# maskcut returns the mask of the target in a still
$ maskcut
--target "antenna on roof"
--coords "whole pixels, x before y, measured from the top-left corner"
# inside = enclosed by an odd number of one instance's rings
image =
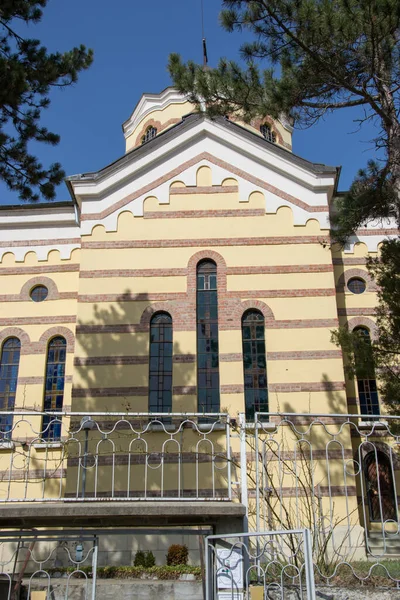
[[[201,0],[201,16],[202,34],[202,38],[203,58],[203,67],[207,67],[208,63],[208,59],[207,50],[206,40],[204,30],[204,7],[203,0]]]

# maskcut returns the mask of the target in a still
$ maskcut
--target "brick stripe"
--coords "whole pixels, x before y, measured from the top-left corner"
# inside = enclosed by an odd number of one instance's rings
[[[267,352],[267,360],[308,360],[331,359],[342,359],[342,354],[341,350],[321,350],[319,351],[296,351],[274,352]]]
[[[123,270],[115,269],[80,271],[80,278],[110,278],[119,277],[123,278],[144,277],[162,277],[187,276],[189,270],[185,267],[183,268],[165,268],[143,269],[125,269]],[[272,266],[251,266],[227,267],[226,271],[227,275],[273,274],[310,273],[332,272],[333,268],[331,264],[318,264],[314,265],[294,265]]]
[[[373,308],[338,308],[338,315],[341,316],[375,316],[375,309]]]
[[[65,316],[57,316],[27,317],[20,317],[4,318],[0,319],[0,326],[6,326],[10,324],[10,321],[12,321],[13,325],[27,324],[28,325],[47,324],[70,323],[76,323],[76,315],[67,315]]]
[[[72,244],[81,244],[81,238],[57,238],[55,239],[46,239],[17,241],[1,242],[0,245],[1,248],[14,247],[45,246],[61,245]]]
[[[291,289],[269,290],[234,290],[227,293],[231,298],[283,298],[306,297],[316,297],[335,296],[336,292],[335,288],[319,288],[315,289]],[[186,298],[186,293],[182,292],[166,292],[164,293],[153,293],[125,294],[102,294],[80,295],[78,297],[79,302],[86,303],[109,302],[163,301],[178,300],[182,300]]]
[[[112,241],[108,242],[86,241],[82,242],[82,248],[87,249],[122,249],[145,248],[165,248],[194,247],[249,246],[276,245],[305,244],[328,244],[328,234],[326,237],[320,236],[290,236],[234,238],[203,238],[151,240]]]
[[[306,319],[304,320],[275,320],[266,321],[266,329],[296,329],[303,328],[307,329],[314,328],[326,328],[338,327],[338,319]],[[122,334],[127,333],[148,332],[148,326],[140,324],[121,324],[111,325],[78,325],[76,329],[76,334],[111,333],[118,333]],[[225,324],[224,327],[220,327],[221,330],[237,329],[240,328],[240,323],[238,324]],[[180,331],[193,331],[189,328],[179,328]]]
[[[24,295],[20,294],[5,294],[0,296],[0,302],[31,302],[32,300]],[[48,298],[47,301],[55,300],[76,299],[78,298],[78,292],[58,292],[56,298]]]
[[[187,267],[183,268],[167,268],[163,269],[159,268],[151,269],[128,269],[120,270],[116,269],[80,271],[79,278],[110,278],[119,277],[123,278],[125,277],[129,278],[138,277],[164,277],[183,276],[187,276]]]
[[[80,266],[79,263],[70,263],[72,264],[58,265],[46,265],[35,267],[20,267],[18,268],[10,267],[0,268],[0,275],[28,275],[49,273],[68,272],[74,272],[79,271]]]
[[[223,186],[216,185],[212,186],[202,186],[174,187],[170,188],[170,195],[179,195],[202,194],[227,193],[238,193],[239,189],[238,185]]]
[[[133,355],[131,356],[113,356],[91,357],[75,357],[74,362],[74,366],[123,365],[132,365],[147,364],[149,360],[148,355]],[[181,354],[173,355],[173,363],[194,363],[196,360],[196,356],[192,354],[185,355]]]
[[[120,387],[98,388],[73,388],[72,393],[72,398],[114,397],[135,396],[148,396],[148,387],[142,386],[135,386],[133,387]]]
[[[349,258],[345,257],[343,258],[334,258],[332,259],[333,265],[347,265],[351,266],[356,265],[365,265],[366,263],[366,258]]]
[[[266,216],[265,209],[239,209],[225,210],[219,209],[221,210],[193,210],[171,211],[153,211],[145,212],[143,215],[145,219],[172,219],[189,218],[193,219],[202,218],[214,218],[237,217],[261,217]]]
[[[279,392],[283,393],[294,392],[307,392],[330,391],[337,391],[344,390],[345,386],[344,382],[334,382],[328,381],[326,382],[304,382],[282,383],[273,383],[268,384],[268,388],[269,392]],[[226,385],[221,385],[220,388],[221,394],[229,394],[242,393],[244,392],[244,388],[243,384],[228,384]]]
[[[357,229],[356,231],[356,235],[359,236],[377,236],[396,235],[396,236],[400,234],[400,230],[395,228],[389,228],[385,229],[374,229],[376,230],[370,229]]]
[[[18,377],[18,385],[40,385],[44,384],[45,378],[44,376],[27,376],[25,377]],[[68,375],[64,377],[65,383],[72,383],[72,375]],[[64,406],[63,410],[66,410]]]
[[[328,205],[316,206],[311,206],[297,198],[240,169],[230,164],[215,157],[206,151],[201,153],[160,177],[117,202],[112,206],[98,213],[87,214],[81,216],[81,221],[90,220],[100,220],[125,206],[137,198],[148,193],[193,166],[204,160],[206,160],[252,183],[256,186],[266,190],[283,199],[309,212],[329,212]],[[170,188],[174,191],[182,188]]]

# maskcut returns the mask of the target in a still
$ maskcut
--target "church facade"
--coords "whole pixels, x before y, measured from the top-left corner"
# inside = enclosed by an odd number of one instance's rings
[[[247,124],[225,118],[210,119],[170,87],[159,94],[144,94],[123,128],[127,153],[100,171],[67,177],[70,201],[43,205],[0,208],[1,353],[0,490],[6,508],[18,505],[21,516],[30,503],[45,507],[37,525],[45,527],[62,502],[70,511],[61,526],[71,518],[80,523],[75,506],[113,498],[115,514],[126,502],[186,500],[199,501],[225,499],[212,519],[242,519],[245,509],[252,527],[274,527],[274,509],[263,513],[256,476],[236,493],[237,478],[230,465],[240,466],[240,444],[232,433],[242,426],[254,440],[254,422],[265,435],[261,453],[269,464],[281,464],[269,441],[283,424],[302,428],[295,441],[310,442],[309,419],[324,429],[345,422],[346,430],[313,439],[315,492],[328,513],[353,514],[347,527],[372,530],[383,522],[398,522],[396,442],[387,430],[373,426],[386,411],[380,402],[374,374],[361,382],[346,380],[342,351],[331,342],[331,331],[343,324],[373,337],[376,290],[366,271],[366,257],[376,255],[384,238],[399,235],[395,227],[369,226],[356,232],[344,249],[331,245],[329,217],[337,191],[340,169],[310,162],[292,153],[292,127],[288,121],[267,119]],[[290,502],[297,485],[287,479],[276,487],[279,477],[267,488],[278,503]],[[191,525],[208,522],[206,517],[174,516],[168,522]],[[387,483],[384,500],[379,503],[370,493],[373,477],[376,490]],[[13,527],[22,526],[16,511],[8,514]],[[282,460],[297,461],[294,445]],[[199,461],[199,442],[211,444]],[[247,458],[254,465],[254,447],[249,446]],[[244,508],[241,513],[229,512],[235,504]],[[272,466],[261,477],[271,478]],[[158,523],[149,514],[146,524]],[[351,473],[348,464],[359,461]]]

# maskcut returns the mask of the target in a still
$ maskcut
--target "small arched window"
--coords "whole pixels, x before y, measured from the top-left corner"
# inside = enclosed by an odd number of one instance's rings
[[[243,314],[242,321],[242,342],[243,354],[245,405],[246,419],[254,418],[255,412],[268,412],[268,396],[265,343],[265,329],[264,316],[258,310],[250,309]]]
[[[143,144],[149,141],[155,137],[156,137],[157,133],[157,129],[155,127],[151,126],[149,126],[146,130],[146,131],[142,137],[141,142]]]
[[[63,405],[65,378],[66,348],[66,339],[58,335],[50,341],[48,345],[45,380],[45,385],[44,404],[43,408],[45,412],[62,411]],[[43,416],[42,431],[42,435],[43,439],[51,441],[60,439],[61,435],[61,418],[50,415]]]
[[[217,272],[217,266],[213,260],[203,260],[197,266],[197,370],[198,402],[198,411],[203,413],[212,412],[220,412],[219,365],[218,322]]]
[[[173,340],[172,317],[167,313],[161,312],[155,314],[152,318],[150,324],[150,355],[149,378],[149,412],[172,412],[172,371],[173,349]]]
[[[266,124],[262,124],[260,127],[260,131],[263,137],[268,141],[272,143],[276,143],[276,136],[275,132],[273,132],[270,126]]]
[[[0,366],[0,409],[3,411],[13,411],[15,406],[15,401],[17,385],[20,356],[21,344],[19,338],[11,337],[4,342],[2,348]],[[0,431],[2,439],[11,437],[11,433],[13,424],[13,415],[0,415]]]
[[[360,410],[361,414],[366,415],[379,415],[380,412],[377,385],[373,360],[370,335],[369,330],[365,327],[357,327],[352,331],[358,335],[355,351],[355,362]]]

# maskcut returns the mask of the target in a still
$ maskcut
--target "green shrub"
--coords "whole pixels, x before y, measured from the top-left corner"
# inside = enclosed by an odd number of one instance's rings
[[[188,549],[186,545],[172,544],[169,548],[166,558],[168,566],[186,565],[188,561]]]
[[[144,560],[144,567],[146,568],[150,568],[155,566],[156,562],[155,557],[152,551],[148,551],[145,553]]]
[[[144,567],[146,566],[145,562],[146,560],[146,556],[144,552],[140,550],[138,550],[135,555],[134,562],[134,566],[137,567]]]

